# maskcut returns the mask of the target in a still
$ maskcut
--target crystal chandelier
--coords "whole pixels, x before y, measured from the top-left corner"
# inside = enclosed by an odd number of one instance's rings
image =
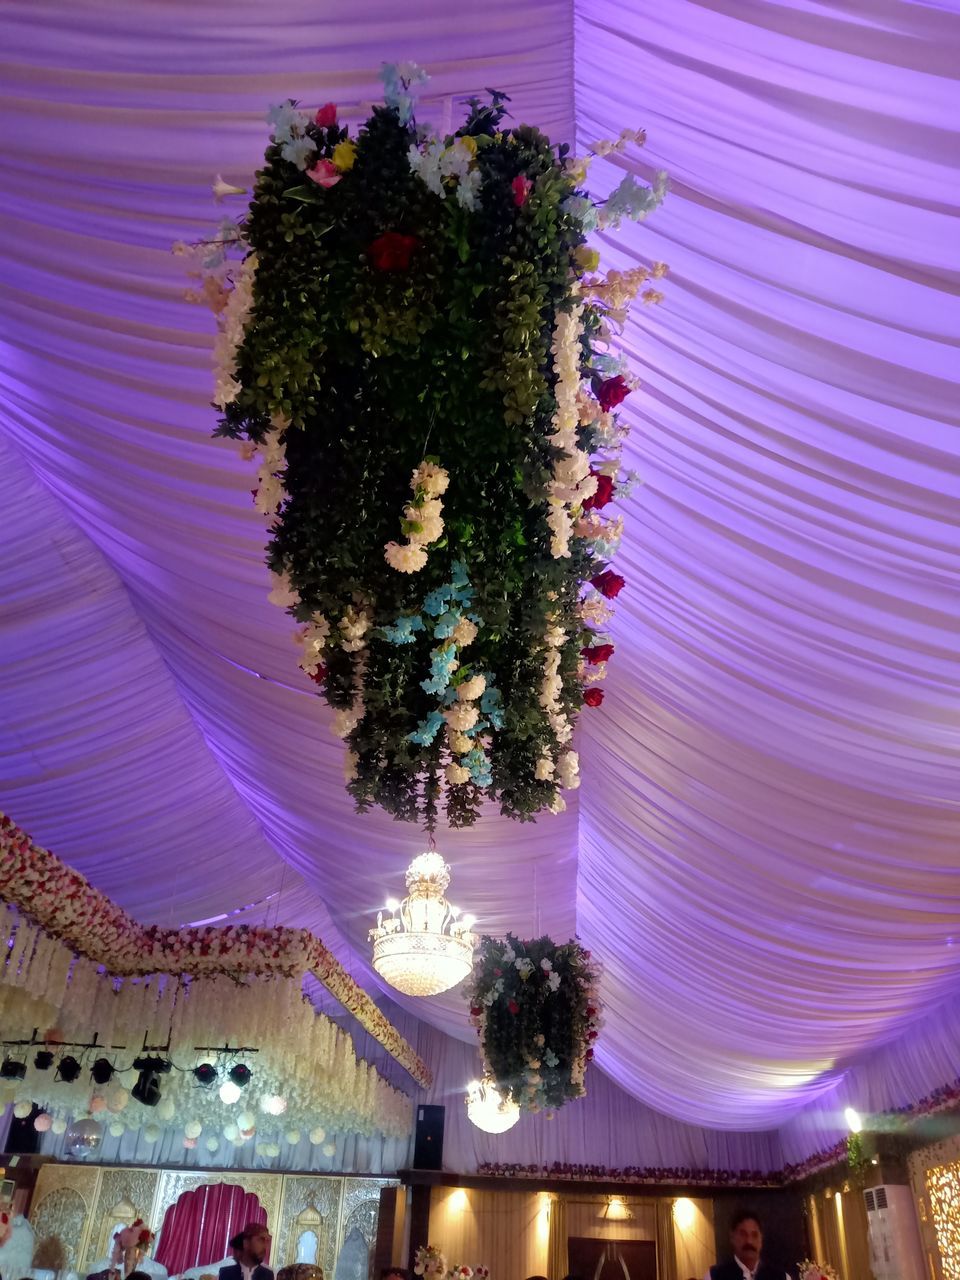
[[[419,996],[435,995],[454,987],[471,971],[476,937],[471,931],[473,920],[469,915],[460,919],[458,911],[447,903],[445,893],[450,881],[450,869],[438,852],[428,850],[415,857],[406,871],[407,896],[402,903],[387,902],[388,917],[378,911],[377,925],[368,935],[373,942],[373,966],[384,979],[404,994]]]
[[[470,1083],[465,1099],[468,1117],[475,1126],[488,1133],[497,1134],[505,1132],[516,1124],[520,1116],[520,1107],[510,1099],[503,1097],[493,1082],[487,1079]]]

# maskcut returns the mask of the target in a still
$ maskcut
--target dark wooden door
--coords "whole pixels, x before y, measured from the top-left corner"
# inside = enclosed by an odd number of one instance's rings
[[[569,1273],[584,1280],[658,1280],[657,1273],[656,1244],[652,1241],[614,1240],[584,1237],[570,1237],[568,1241]]]

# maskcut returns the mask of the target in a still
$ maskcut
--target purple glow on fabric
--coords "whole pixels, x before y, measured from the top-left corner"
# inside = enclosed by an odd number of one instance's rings
[[[357,819],[342,786],[342,751],[320,702],[298,681],[287,621],[267,601],[263,524],[249,506],[250,469],[210,434],[210,317],[182,301],[181,263],[168,250],[218,218],[208,188],[214,173],[247,183],[263,152],[266,104],[287,97],[358,104],[376,96],[379,61],[410,56],[435,71],[427,111],[440,123],[453,96],[495,85],[512,95],[514,116],[572,137],[574,92],[580,145],[642,125],[650,137],[644,151],[592,166],[591,187],[603,195],[630,170],[671,172],[671,196],[656,218],[601,240],[605,266],[662,258],[671,268],[663,307],[637,313],[622,341],[645,385],[630,401],[631,461],[646,481],[629,504],[614,658],[604,707],[583,717],[583,790],[563,817],[525,829],[491,816],[474,831],[442,836],[458,901],[490,932],[579,934],[604,963],[608,1013],[598,1061],[616,1082],[652,1106],[689,1122],[733,1129],[774,1127],[823,1094],[819,1135],[859,1056],[902,1033],[960,982],[957,855],[956,431],[956,84],[957,13],[896,0],[864,0],[855,11],[726,0],[507,2],[460,10],[428,0],[394,21],[368,0],[324,15],[302,0],[255,8],[201,1],[170,22],[167,5],[84,11],[55,0],[40,31],[32,4],[8,3],[3,36],[10,68],[0,105],[8,162],[2,199],[2,463],[6,519],[0,521],[2,804],[19,822],[143,919],[175,924],[266,901],[262,918],[313,926],[369,985],[365,931],[422,838],[377,814]],[[465,1041],[471,1036],[457,995],[406,1007]],[[927,1076],[948,1072],[949,1051],[932,1033]],[[889,1100],[902,1093],[891,1048]]]

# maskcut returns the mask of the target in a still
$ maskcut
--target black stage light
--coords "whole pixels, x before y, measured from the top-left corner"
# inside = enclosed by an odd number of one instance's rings
[[[91,1075],[95,1083],[99,1085],[104,1085],[108,1083],[114,1074],[115,1070],[114,1066],[105,1058],[101,1057],[96,1060],[91,1069]]]
[[[147,1055],[136,1058],[132,1067],[140,1072],[138,1078],[131,1091],[132,1096],[146,1106],[152,1107],[157,1105],[161,1097],[159,1076],[170,1072],[172,1065],[170,1061],[156,1056]]]
[[[241,1088],[245,1087],[249,1083],[251,1076],[251,1071],[245,1064],[236,1064],[229,1072],[229,1079],[236,1085]]]
[[[207,1087],[211,1086],[216,1081],[218,1073],[215,1066],[210,1063],[205,1062],[193,1069],[193,1074],[198,1083],[202,1086]]]
[[[0,1066],[0,1078],[9,1079],[22,1079],[25,1077],[26,1069],[25,1063],[9,1058],[5,1058]]]
[[[79,1077],[81,1070],[80,1063],[72,1055],[68,1055],[60,1059],[56,1075],[57,1079],[65,1083],[72,1083]]]
[[[42,1071],[47,1070],[53,1065],[54,1057],[53,1051],[45,1050],[41,1050],[36,1053],[34,1060],[34,1067],[38,1070]]]

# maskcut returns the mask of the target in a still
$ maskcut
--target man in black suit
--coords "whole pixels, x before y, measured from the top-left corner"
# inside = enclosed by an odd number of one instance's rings
[[[229,1243],[236,1259],[235,1263],[221,1268],[219,1272],[219,1280],[274,1280],[274,1272],[264,1264],[272,1239],[265,1224],[252,1222],[247,1224],[243,1231],[231,1239]]]
[[[753,1210],[746,1210],[737,1214],[732,1220],[730,1232],[730,1241],[733,1254],[732,1258],[711,1268],[705,1280],[790,1280],[789,1276],[779,1268],[765,1262],[761,1256],[763,1240],[761,1224],[758,1215]]]

